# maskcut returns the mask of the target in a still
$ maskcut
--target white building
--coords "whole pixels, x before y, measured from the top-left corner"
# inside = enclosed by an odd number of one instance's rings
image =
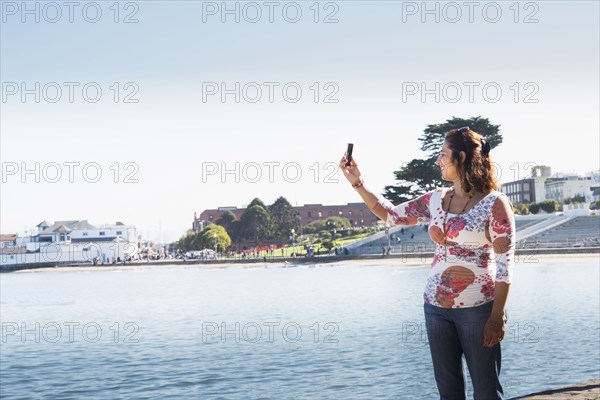
[[[556,200],[562,203],[565,199],[569,199],[579,195],[583,197],[587,203],[591,202],[593,197],[592,189],[593,183],[590,177],[566,176],[568,177],[557,177],[549,179],[545,184],[545,198],[548,200]]]
[[[536,166],[531,169],[530,177],[510,182],[502,183],[500,190],[507,195],[513,204],[528,203],[537,203],[546,200],[545,193],[545,185],[551,174],[551,168],[548,166]]]
[[[590,215],[590,207],[589,203],[576,203],[574,204],[567,204],[563,205],[563,211],[564,215],[575,217],[576,216],[586,216]]]
[[[588,174],[590,175],[592,182],[591,190],[592,194],[592,202],[596,202],[600,200],[600,170],[596,170],[598,171],[593,171]]]
[[[17,234],[1,234],[0,237],[0,249],[7,249],[14,248],[16,245]]]
[[[102,225],[98,227],[89,224],[87,220],[69,220],[65,221],[57,221],[52,224],[43,221],[37,225],[38,233],[31,236],[16,238],[13,251],[2,251],[0,255],[0,266],[5,267],[16,266],[20,264],[51,263],[68,263],[91,262],[96,259],[101,263],[108,263],[122,261],[137,254],[139,249],[136,228],[132,225],[126,225],[120,222],[113,224]]]
[[[555,200],[561,203],[566,199],[581,195],[587,203],[594,201],[594,189],[600,186],[600,171],[594,171],[582,176],[555,174],[551,176],[551,168],[547,166],[537,166],[532,168],[530,177],[516,181],[502,183],[500,190],[507,195],[513,204],[530,203],[539,203],[545,200]]]

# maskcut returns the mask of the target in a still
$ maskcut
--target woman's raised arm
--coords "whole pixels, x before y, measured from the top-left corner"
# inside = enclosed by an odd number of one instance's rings
[[[345,166],[346,158],[342,157],[339,166],[347,180],[348,180],[357,191],[369,209],[379,218],[384,221],[387,221],[388,213],[379,203],[379,197],[372,192],[365,186],[359,170],[353,156],[351,159],[351,166]]]
[[[378,196],[365,187],[364,181],[353,157],[352,157],[350,166],[345,166],[346,160],[343,156],[339,165],[346,178],[357,191],[370,210],[379,218],[390,225],[415,225],[420,222],[428,222],[431,217],[429,209],[429,202],[432,192],[429,192],[418,198],[395,206],[386,199]]]

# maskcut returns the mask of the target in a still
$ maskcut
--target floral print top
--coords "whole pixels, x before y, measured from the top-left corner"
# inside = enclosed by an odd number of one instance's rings
[[[391,225],[415,225],[419,223],[428,223],[429,235],[436,244],[434,257],[430,267],[424,294],[424,301],[429,304],[446,308],[463,308],[479,306],[494,300],[495,282],[511,283],[514,263],[515,223],[512,205],[506,196],[498,191],[492,191],[463,214],[448,213],[444,226],[444,217],[446,212],[442,207],[442,199],[449,188],[439,188],[426,193],[418,198],[395,206],[385,198],[379,198],[379,204],[388,212],[387,223]]]

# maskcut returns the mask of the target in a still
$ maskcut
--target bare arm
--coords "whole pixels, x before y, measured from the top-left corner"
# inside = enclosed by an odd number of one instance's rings
[[[341,158],[340,167],[348,180],[357,191],[369,209],[379,218],[383,221],[392,225],[415,225],[420,222],[428,222],[431,217],[429,210],[429,201],[432,191],[413,200],[405,202],[395,206],[385,198],[380,197],[368,189],[365,185],[354,159],[351,160],[351,165],[345,166],[345,158]]]
[[[507,300],[510,288],[510,283],[502,282],[496,282],[495,287],[494,294],[494,302],[492,311],[491,316],[499,319],[503,319],[505,315],[506,307]]]
[[[492,244],[496,258],[497,270],[495,282],[494,301],[492,312],[488,320],[484,333],[484,347],[493,347],[503,339],[505,334],[505,315],[506,305],[512,278],[512,271],[514,267],[514,252],[515,234],[516,230],[514,216],[510,202],[505,196],[500,196],[495,202],[492,208],[492,214],[490,218],[490,223],[491,233],[493,240]]]
[[[379,199],[376,195],[372,192],[363,184],[363,185],[356,189],[356,190],[363,200],[367,206],[377,217],[386,222],[388,215],[387,211],[378,203]]]
[[[499,343],[504,338],[506,330],[505,317],[506,304],[510,287],[510,283],[502,282],[496,282],[494,292],[494,302],[491,314],[486,323],[484,330],[484,339],[483,346],[489,348],[493,347]]]
[[[387,221],[388,215],[387,211],[379,204],[379,197],[367,188],[364,183],[355,190],[357,191],[369,209],[379,218],[385,222]],[[361,177],[361,173],[353,157],[352,156],[350,166],[345,166],[346,158],[342,157],[339,166],[346,178],[353,186],[360,182],[364,182]]]

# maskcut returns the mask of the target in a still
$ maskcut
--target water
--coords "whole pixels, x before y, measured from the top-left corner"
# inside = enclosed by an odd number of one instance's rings
[[[283,268],[253,268],[159,267],[120,271],[14,273],[0,275],[2,338],[0,358],[1,399],[110,399],[121,398],[154,399],[198,398],[209,399],[435,399],[437,395],[423,323],[421,296],[428,267],[384,260],[386,264],[358,266],[340,264]],[[517,265],[509,299],[507,333],[503,345],[502,381],[509,397],[592,379],[600,375],[599,268],[594,258]]]

